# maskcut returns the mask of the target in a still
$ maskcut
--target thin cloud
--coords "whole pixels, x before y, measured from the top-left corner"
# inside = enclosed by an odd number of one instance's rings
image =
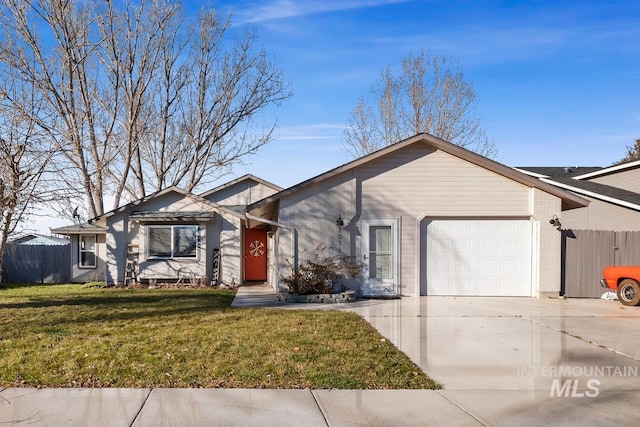
[[[634,27],[621,25],[616,27],[606,26],[587,26],[560,28],[537,26],[528,26],[494,29],[477,28],[466,31],[463,38],[459,33],[440,33],[436,35],[428,33],[408,35],[404,34],[397,37],[385,37],[371,38],[370,42],[379,46],[388,46],[394,50],[403,45],[408,50],[416,51],[422,48],[452,56],[466,62],[478,62],[482,63],[519,60],[535,58],[559,51],[571,46],[592,47],[596,46],[600,47],[606,43],[607,49],[626,49],[630,40],[639,41],[640,31]],[[613,42],[619,40],[618,44]]]
[[[335,1],[312,0],[304,1],[282,0],[278,0],[262,4],[257,4],[253,3],[245,7],[241,7],[232,11],[237,20],[242,23],[255,23],[281,19],[297,17],[321,13],[376,7],[389,4],[404,3],[413,1],[415,0],[357,0]]]
[[[279,129],[276,136],[278,140],[298,141],[301,140],[326,140],[335,139],[337,135],[340,135],[345,125],[336,123],[319,123],[315,124],[309,124],[285,127]]]

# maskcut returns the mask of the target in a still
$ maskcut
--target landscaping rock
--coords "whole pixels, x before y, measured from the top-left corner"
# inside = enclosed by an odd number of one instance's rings
[[[353,302],[357,299],[355,291],[346,291],[334,294],[322,294],[300,295],[294,295],[284,292],[279,295],[279,299],[284,302],[301,303],[323,303],[327,304]]]

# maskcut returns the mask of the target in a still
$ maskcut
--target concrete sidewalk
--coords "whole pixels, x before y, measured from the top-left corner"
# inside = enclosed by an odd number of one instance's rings
[[[0,391],[0,425],[73,426],[308,426],[424,426],[479,426],[484,425],[436,391],[417,390],[296,390],[216,389],[49,389],[11,388]]]

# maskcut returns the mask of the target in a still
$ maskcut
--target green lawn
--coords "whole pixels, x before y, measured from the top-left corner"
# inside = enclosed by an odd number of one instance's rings
[[[209,289],[106,289],[84,288],[80,285],[13,286],[4,284],[0,291],[0,386],[93,387],[178,387],[372,389],[403,388],[439,388],[421,370],[361,318],[354,313],[230,308],[235,292]]]

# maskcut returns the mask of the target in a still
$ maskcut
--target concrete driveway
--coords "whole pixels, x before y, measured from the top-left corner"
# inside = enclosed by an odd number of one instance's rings
[[[431,377],[443,385],[442,395],[481,422],[490,425],[640,425],[640,307],[625,307],[616,301],[577,299],[490,298],[478,297],[421,297],[387,301],[367,300],[347,309],[361,315],[405,353]]]

